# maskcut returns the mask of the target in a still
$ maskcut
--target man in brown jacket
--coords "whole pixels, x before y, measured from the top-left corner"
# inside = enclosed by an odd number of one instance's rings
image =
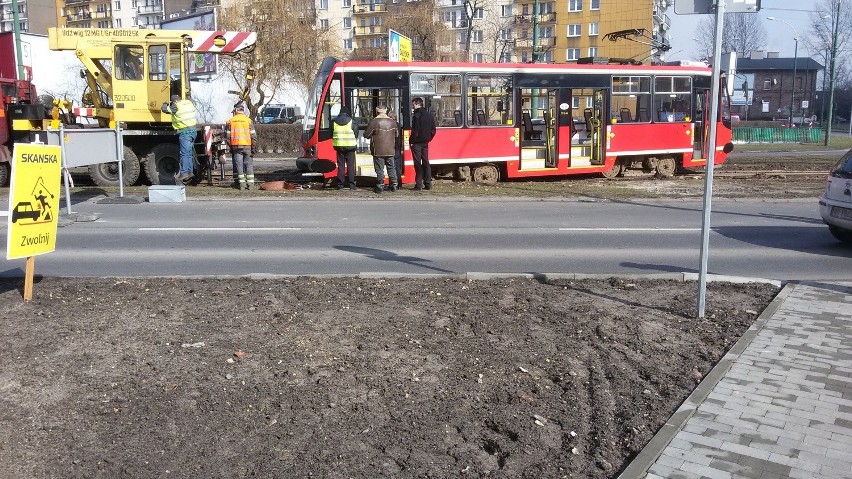
[[[394,120],[387,116],[387,108],[383,105],[379,105],[376,109],[377,115],[371,120],[364,133],[364,137],[371,139],[371,148],[377,180],[375,193],[383,193],[385,177],[384,170],[386,166],[389,179],[389,188],[391,192],[397,190],[397,180],[394,162],[396,137],[398,125]]]

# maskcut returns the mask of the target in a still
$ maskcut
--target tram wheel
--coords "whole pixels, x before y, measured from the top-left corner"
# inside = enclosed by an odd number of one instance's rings
[[[472,177],[474,182],[490,185],[496,184],[499,180],[499,171],[496,165],[490,164],[485,164],[483,165],[479,165],[473,168]]]
[[[668,178],[673,176],[676,169],[676,163],[674,157],[662,157],[657,160],[656,169],[656,178]]]
[[[604,178],[609,179],[615,178],[622,174],[624,166],[620,160],[616,160],[613,165],[613,167],[609,170],[601,172],[601,176]]]

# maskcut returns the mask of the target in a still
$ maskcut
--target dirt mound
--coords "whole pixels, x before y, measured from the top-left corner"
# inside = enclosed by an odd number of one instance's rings
[[[2,281],[0,339],[4,347],[4,364],[0,374],[0,468],[7,477],[525,477],[612,477],[636,454],[777,292],[769,285],[709,284],[706,320],[694,320],[697,284],[660,281],[543,281],[516,279],[494,281],[430,280],[372,280],[299,278],[288,280],[46,279],[36,285],[32,303],[21,302],[21,280]]]

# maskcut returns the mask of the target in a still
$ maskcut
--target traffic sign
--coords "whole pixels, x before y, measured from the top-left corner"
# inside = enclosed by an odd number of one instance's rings
[[[412,43],[411,39],[393,30],[389,30],[388,47],[388,60],[392,62],[412,62]]]
[[[61,147],[55,146],[16,143],[14,147],[12,171],[9,200],[7,247],[7,259],[25,258],[54,251],[58,221],[61,168]]]

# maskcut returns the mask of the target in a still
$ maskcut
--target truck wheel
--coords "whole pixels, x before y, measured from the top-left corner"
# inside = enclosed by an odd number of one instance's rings
[[[166,143],[160,143],[153,147],[147,157],[145,168],[148,178],[152,185],[174,184],[175,180],[174,175],[180,171],[180,152],[178,144]]]
[[[10,178],[11,166],[9,162],[0,162],[0,187],[8,186]]]
[[[118,186],[118,162],[95,164],[89,166],[89,175],[95,184],[99,186]],[[138,158],[134,152],[129,148],[125,146],[123,149],[123,159],[122,164],[123,184],[127,186],[135,184],[139,180],[140,172],[140,163]]]

